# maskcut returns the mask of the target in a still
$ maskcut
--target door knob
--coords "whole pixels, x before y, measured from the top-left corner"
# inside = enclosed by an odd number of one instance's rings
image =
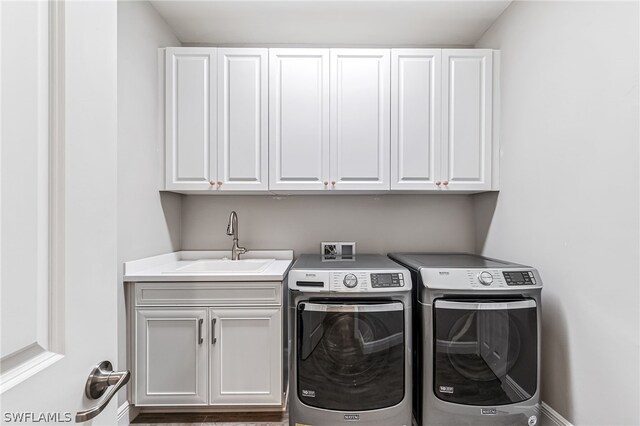
[[[94,400],[99,398],[106,392],[107,388],[112,387],[99,405],[90,409],[76,413],[75,423],[85,422],[95,417],[102,412],[116,393],[127,384],[130,378],[130,372],[127,370],[114,373],[112,365],[109,361],[104,361],[94,367],[87,380],[85,388],[85,393],[88,398]]]

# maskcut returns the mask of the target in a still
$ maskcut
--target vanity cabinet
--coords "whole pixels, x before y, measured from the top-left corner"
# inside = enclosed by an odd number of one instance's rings
[[[166,122],[165,139],[165,189],[181,191],[266,191],[268,187],[268,62],[267,49],[257,48],[167,48],[165,54],[165,118]]]
[[[134,405],[142,407],[153,406],[206,406],[222,408],[236,406],[281,407],[283,403],[283,339],[282,282],[141,282],[131,283],[127,294],[130,320],[130,365],[134,365],[130,398]]]
[[[135,332],[135,367],[137,403],[141,405],[208,405],[208,391],[207,375],[208,367],[207,310],[203,308],[165,308],[152,308],[136,309]]]
[[[213,308],[209,309],[210,323],[212,328],[210,366],[210,383],[211,387],[210,404],[215,405],[280,405],[282,397],[282,376],[281,372],[282,356],[282,313],[280,307],[253,307],[237,308]]]

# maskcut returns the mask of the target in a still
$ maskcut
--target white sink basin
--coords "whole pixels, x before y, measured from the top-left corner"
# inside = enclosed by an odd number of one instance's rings
[[[259,273],[267,269],[272,262],[276,259],[242,259],[233,261],[228,259],[203,259],[192,262],[173,271],[165,271],[166,274],[189,275],[224,273]]]

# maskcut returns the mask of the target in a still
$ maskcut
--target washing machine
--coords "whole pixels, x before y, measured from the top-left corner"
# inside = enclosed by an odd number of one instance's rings
[[[411,426],[412,416],[411,396],[412,388],[412,323],[411,278],[408,270],[382,255],[359,255],[329,258],[318,255],[301,255],[292,266],[288,275],[290,356],[289,387],[289,421],[291,426],[309,425],[313,426],[351,424],[378,426]]]
[[[417,423],[425,426],[444,425],[520,425],[535,426],[539,421],[541,310],[542,280],[537,270],[529,266],[467,254],[390,253],[389,257],[410,270],[414,285],[414,362],[416,374],[414,381],[414,413]]]

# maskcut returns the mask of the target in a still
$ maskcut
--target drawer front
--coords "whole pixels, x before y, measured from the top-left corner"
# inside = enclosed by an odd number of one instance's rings
[[[258,305],[267,305],[280,306],[282,301],[282,282],[186,282],[176,283],[156,282],[135,283],[135,298],[136,306],[189,306],[193,305],[202,306],[221,306],[242,304],[243,306]]]

